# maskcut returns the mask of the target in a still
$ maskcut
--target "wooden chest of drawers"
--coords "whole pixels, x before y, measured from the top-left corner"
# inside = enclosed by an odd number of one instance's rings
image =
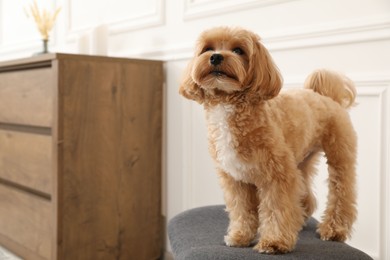
[[[91,260],[128,259],[156,259],[160,256],[162,235],[161,206],[161,147],[163,71],[162,62],[63,54],[49,54],[31,58],[0,63],[0,244],[25,259]]]

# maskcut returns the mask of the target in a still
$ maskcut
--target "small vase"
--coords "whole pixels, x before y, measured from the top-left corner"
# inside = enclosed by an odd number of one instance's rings
[[[48,40],[42,40],[43,42],[43,49],[42,54],[48,53],[49,52],[48,49],[48,41],[50,40],[46,39]]]
[[[34,53],[34,56],[45,54],[49,53],[48,48],[48,44],[49,40],[47,39],[43,39],[42,41],[43,45],[43,48],[41,52]]]

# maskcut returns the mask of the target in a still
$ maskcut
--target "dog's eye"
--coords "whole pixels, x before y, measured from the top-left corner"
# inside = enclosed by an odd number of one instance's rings
[[[203,53],[210,51],[211,51],[215,50],[211,47],[205,47],[202,52]]]
[[[236,47],[238,48],[235,48],[231,51],[239,55],[243,55],[244,53],[244,51],[240,48]]]

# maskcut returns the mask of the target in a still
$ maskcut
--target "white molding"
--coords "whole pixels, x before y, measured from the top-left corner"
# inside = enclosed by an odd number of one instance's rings
[[[389,124],[390,120],[390,97],[389,93],[390,89],[390,79],[385,80],[369,81],[370,80],[355,83],[365,87],[361,87],[357,89],[358,96],[368,97],[375,96],[379,99],[380,119],[379,125],[380,133],[379,137],[380,139],[379,162],[380,163],[379,170],[380,173],[378,186],[380,187],[379,194],[380,204],[379,213],[379,221],[380,225],[379,232],[379,251],[370,255],[375,259],[390,259],[390,251],[388,246],[390,239],[390,182],[390,142]],[[373,82],[376,86],[371,87]]]
[[[384,90],[390,87],[390,74],[386,73],[378,74],[380,73],[374,74],[364,74],[360,73],[358,74],[348,74],[347,76],[351,78],[355,82],[357,86],[368,87],[377,87],[383,90]]]
[[[108,29],[110,35],[114,35],[131,31],[143,29],[155,26],[163,25],[165,21],[165,0],[155,0],[155,5],[148,12],[142,13],[124,18],[109,21],[105,21],[105,25],[107,25]],[[67,26],[66,39],[68,42],[72,42],[76,40],[79,34],[86,32],[92,28],[89,26],[85,27],[81,27],[71,28],[71,8],[69,8],[71,4],[71,0],[66,0],[66,8],[67,12],[66,19]]]
[[[390,221],[389,223],[390,215],[390,132],[389,134],[390,128],[390,97],[389,93],[390,89],[390,82],[388,82],[388,87],[383,93],[381,97],[382,112],[381,115],[381,150],[380,165],[382,176],[381,174],[380,197],[381,201],[380,202],[381,209],[380,216],[380,251],[379,249],[380,259],[390,259],[390,251],[389,247],[390,239]]]
[[[353,80],[356,86],[357,90],[357,96],[378,96],[382,94],[386,90],[390,87],[390,74],[377,74],[347,74],[348,77]],[[304,81],[308,75],[287,75],[285,79],[283,84],[283,88],[299,87],[299,88],[303,87]]]
[[[145,59],[149,59],[167,61],[174,61],[190,59],[193,55],[194,43],[187,42],[182,44],[173,44],[167,45],[162,47],[148,48],[148,50],[142,49],[133,50],[130,52],[127,50],[121,52],[113,53],[113,56],[124,57],[132,57]]]
[[[390,16],[382,16],[380,17],[368,17],[357,20],[341,21],[323,24],[318,24],[310,26],[302,26],[294,28],[290,28],[286,31],[261,32],[257,32],[262,38],[265,45],[270,52],[302,48],[326,46],[342,44],[356,43],[390,39]],[[167,61],[188,59],[192,57],[193,53],[194,43],[185,42],[177,45],[177,43],[160,47],[146,49],[140,49],[130,52],[126,52],[115,54],[119,56],[140,57],[150,59],[155,59]]]
[[[356,43],[369,41],[390,39],[390,15],[385,16],[367,17],[363,19],[358,19],[343,21],[339,21],[300,27],[296,28],[291,28],[287,30],[274,31],[269,33],[265,32],[262,35],[266,46],[272,51],[301,48],[324,46],[339,44]]]
[[[26,57],[26,55],[31,55],[31,56],[42,51],[43,49],[43,44],[41,39],[37,38],[35,39],[30,39],[22,42],[9,44],[0,44],[0,57],[4,55],[5,56],[11,56],[11,57],[15,55],[20,56],[20,54],[24,57]],[[50,39],[48,45],[49,53],[56,45],[56,35],[55,31],[52,32],[53,36]],[[0,60],[2,60],[1,57]]]
[[[30,39],[16,44],[15,43],[11,44],[0,44],[0,55],[4,55],[9,54],[20,52],[26,52],[31,51],[31,55],[33,52],[37,52],[42,48],[42,44],[38,37],[35,41]],[[51,39],[49,42],[49,51],[52,44]]]
[[[185,0],[184,7],[183,20],[189,20],[202,18],[206,18],[212,15],[223,14],[229,12],[236,12],[242,10],[249,10],[255,8],[272,5],[278,4],[286,2],[297,1],[295,0],[221,0],[217,1],[213,0]]]
[[[182,195],[183,199],[183,203],[182,205],[183,209],[187,209],[192,208],[193,202],[193,190],[192,186],[193,180],[193,160],[192,162],[193,154],[193,133],[192,129],[193,129],[192,121],[193,115],[193,111],[192,107],[193,105],[193,101],[182,99],[182,109],[181,107],[182,115],[182,123],[183,121],[182,129],[183,133],[182,140],[183,164],[182,163],[183,185],[183,191]]]

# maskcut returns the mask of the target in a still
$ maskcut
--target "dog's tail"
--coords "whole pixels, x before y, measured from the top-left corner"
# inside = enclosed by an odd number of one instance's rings
[[[311,89],[316,92],[322,95],[327,96],[331,98],[345,108],[348,108],[355,104],[356,93],[356,89],[353,82],[346,76],[336,72],[324,69],[320,69],[313,72],[308,76],[304,84],[304,88]]]

